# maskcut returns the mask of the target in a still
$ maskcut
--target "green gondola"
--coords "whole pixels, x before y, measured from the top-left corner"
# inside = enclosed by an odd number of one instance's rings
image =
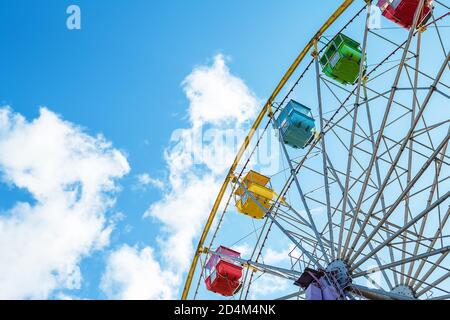
[[[322,71],[329,77],[343,84],[354,84],[358,78],[360,65],[362,57],[362,53],[360,45],[358,42],[348,37],[341,33],[335,37],[331,43],[327,47],[320,60],[320,62],[323,68]]]

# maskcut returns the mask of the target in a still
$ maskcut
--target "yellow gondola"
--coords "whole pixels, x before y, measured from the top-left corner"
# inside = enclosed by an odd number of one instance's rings
[[[241,183],[267,211],[270,208],[272,200],[276,199],[277,193],[268,187],[271,179],[255,171],[251,171],[242,179]],[[255,219],[263,219],[266,215],[265,211],[261,209],[257,202],[254,201],[245,191],[241,186],[235,192],[236,200],[237,198],[236,205],[238,212],[249,216]]]

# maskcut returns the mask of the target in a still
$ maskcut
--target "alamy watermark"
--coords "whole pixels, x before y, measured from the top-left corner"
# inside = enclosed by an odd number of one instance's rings
[[[382,26],[382,13],[379,7],[374,5],[373,4],[370,8],[370,14],[369,19],[367,22],[368,25],[366,26],[370,29],[380,29]]]
[[[66,12],[69,16],[67,17],[66,24],[67,29],[72,30],[80,30],[81,28],[81,10],[79,6],[77,5],[71,5],[67,7]]]
[[[243,142],[243,138],[248,134],[248,131],[243,129],[222,129],[201,127],[194,129],[180,129],[173,132],[171,140],[172,146],[169,154],[176,155],[194,165],[205,165],[211,168],[219,168],[228,167],[233,161]],[[280,153],[278,131],[273,130],[258,130],[254,132],[254,137],[242,157],[244,159],[250,158],[250,165],[255,166],[268,172],[274,174],[278,172],[282,163],[282,154]],[[255,148],[256,141],[258,141],[258,147]]]
[[[77,5],[69,5],[66,10],[66,14],[70,15],[66,18],[66,26],[68,30],[81,30],[81,8]],[[380,9],[378,6],[372,5],[370,11],[370,17],[367,23],[368,23],[367,27],[370,29],[380,29],[382,21],[382,14]]]

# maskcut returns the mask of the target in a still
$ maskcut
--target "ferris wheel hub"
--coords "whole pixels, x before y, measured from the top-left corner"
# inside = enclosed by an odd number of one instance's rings
[[[350,272],[348,264],[343,260],[338,259],[333,261],[327,266],[327,267],[325,271],[330,274],[332,274],[342,290],[349,286],[352,282],[351,272]]]
[[[396,294],[411,298],[415,298],[415,294],[414,291],[411,286],[405,285],[398,285],[391,290],[391,292]]]

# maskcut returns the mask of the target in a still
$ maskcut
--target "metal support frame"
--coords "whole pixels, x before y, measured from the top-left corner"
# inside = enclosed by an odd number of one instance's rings
[[[407,39],[403,52],[400,64],[397,71],[392,87],[390,95],[383,118],[381,124],[375,145],[375,149],[369,163],[366,173],[366,177],[361,189],[355,208],[356,216],[358,215],[362,204],[375,161],[377,157],[379,148],[384,131],[391,109],[395,97],[396,89],[398,85],[411,42],[419,19],[420,13],[423,7],[425,0],[421,0],[415,14],[412,26]],[[347,255],[348,260],[353,252],[360,237],[360,232],[356,237]],[[360,231],[362,231],[370,218],[370,212],[367,212],[366,218]]]
[[[430,136],[431,130],[442,127],[447,121],[427,125],[423,113],[435,91],[448,99],[448,94],[438,89],[439,85],[449,88],[441,80],[445,67],[450,66],[448,52],[443,66],[435,78],[419,70],[420,39],[422,30],[412,27],[406,40],[403,44],[392,43],[399,47],[367,74],[372,73],[399,49],[404,50],[399,64],[388,70],[397,69],[393,87],[384,93],[380,93],[368,87],[362,76],[363,62],[360,67],[360,75],[356,88],[351,91],[332,83],[350,94],[343,102],[320,76],[317,52],[317,41],[326,28],[316,34],[285,75],[264,107],[246,138],[224,183],[212,211],[217,211],[228,185],[232,183],[240,184],[239,178],[247,165],[247,161],[239,177],[235,171],[264,115],[269,115],[273,123],[274,115],[271,109],[275,99],[310,49],[314,48],[313,59],[300,76],[299,81],[314,62],[316,71],[318,107],[320,119],[320,135],[310,143],[310,147],[301,160],[291,160],[284,143],[280,141],[284,155],[289,165],[289,177],[278,198],[268,211],[244,188],[247,194],[266,213],[267,219],[258,239],[259,251],[256,261],[250,260],[249,267],[253,261],[257,264],[273,223],[291,240],[302,253],[304,261],[295,256],[291,256],[293,266],[298,263],[313,263],[317,268],[331,259],[344,259],[348,261],[354,278],[367,277],[373,272],[381,272],[391,290],[393,289],[386,271],[392,271],[396,286],[404,283],[420,296],[435,288],[442,294],[449,293],[439,288],[439,284],[450,277],[450,273],[426,282],[435,269],[448,270],[440,265],[449,254],[448,246],[444,247],[443,228],[449,217],[449,210],[441,217],[441,207],[448,198],[449,192],[439,195],[439,185],[448,179],[439,177],[441,168],[450,164],[446,155],[449,135],[436,147]],[[380,98],[388,100],[379,131],[369,128],[371,132],[366,133],[359,123],[358,108],[365,103],[367,115],[370,119],[369,102]],[[325,134],[333,131],[349,152],[346,170],[335,170],[326,152]],[[297,176],[301,168],[309,169],[304,161],[322,154],[322,169],[309,168],[323,179],[323,185],[312,190],[300,185]],[[327,207],[328,223],[321,233],[317,228],[307,202],[316,201],[314,192],[324,189],[326,199],[318,202]],[[329,120],[324,118],[320,80],[324,82],[341,105]],[[183,300],[188,297],[190,283],[194,274],[197,261],[202,253],[202,249],[216,212],[211,212],[197,249],[183,292]],[[404,139],[398,140],[391,139],[384,134],[386,128],[403,118],[411,114],[411,127]],[[354,285],[351,295],[381,299],[406,299],[400,294]],[[306,212],[308,221],[289,205],[283,206],[282,200],[292,184],[296,185]],[[410,202],[412,198],[430,188],[430,194],[427,206],[423,211],[413,217]],[[419,179],[433,162],[436,162],[434,182],[420,190],[413,189]],[[439,227],[434,237],[424,234],[428,216],[434,209],[438,210]],[[393,184],[400,186],[401,194],[392,204],[387,205],[384,195],[388,187]],[[396,101],[396,92],[412,90],[413,97],[412,108]],[[401,202],[405,204],[402,225],[394,224],[389,219]],[[330,191],[336,188],[335,184],[339,185],[346,199],[332,205]],[[415,57],[416,64],[413,68],[408,63],[412,40],[416,34],[418,39]],[[413,178],[413,155],[426,158],[425,163]],[[392,121],[388,120],[393,105],[398,105],[408,111]],[[403,70],[407,71],[411,88],[397,88]],[[355,149],[371,156],[368,168],[364,168],[363,162],[354,153]],[[351,134],[349,149],[334,128],[342,129]],[[418,86],[419,74],[434,81],[430,88]],[[370,259],[377,261],[377,267],[366,270],[360,269]],[[339,123],[353,114],[351,131]],[[390,261],[381,261],[379,255],[384,247],[388,249]],[[428,90],[425,100],[420,106],[417,96],[419,90]],[[355,201],[349,191],[362,184],[361,192]],[[339,248],[335,247],[333,230],[336,226],[339,230]],[[380,165],[388,165],[388,172],[381,182]],[[404,151],[408,152],[407,165],[398,165]],[[351,174],[353,164],[358,165],[364,174]],[[363,46],[363,60],[365,54],[368,30],[366,25]],[[341,214],[341,224],[334,224],[333,217],[336,213]],[[425,3],[421,0],[414,18],[416,25],[419,11]],[[414,252],[408,252],[407,244],[415,241]],[[346,188],[342,186],[338,174],[345,175]],[[419,278],[425,264],[431,266],[423,276]],[[366,140],[372,144],[372,150],[367,151],[364,144]],[[356,97],[352,108],[346,104],[351,97]],[[334,119],[340,110],[346,111],[342,117]],[[367,21],[369,17],[371,1],[366,1],[368,9]],[[293,89],[274,112],[278,112]],[[408,68],[414,71],[414,81],[410,77]],[[416,129],[419,122],[424,123],[424,129]],[[376,95],[370,99],[367,95],[367,90]],[[441,248],[433,248],[440,238]],[[295,292],[288,297],[298,297],[301,292]],[[364,92],[364,102],[360,102],[362,88]],[[406,176],[406,186],[402,185],[402,176]],[[428,139],[428,143],[418,138],[422,135]],[[366,203],[371,207],[366,211],[362,210]],[[331,25],[342,12],[332,20],[326,21]],[[251,272],[247,293],[253,278]],[[418,254],[420,248],[425,248],[426,252]],[[376,173],[376,179],[371,177],[373,169]],[[414,269],[416,262],[420,262],[419,267]],[[394,249],[399,255],[394,259]],[[430,259],[439,254],[438,260]],[[367,235],[367,227],[373,228]],[[367,82],[382,75],[384,71]],[[432,22],[436,25],[440,17]],[[256,246],[252,256],[258,251]],[[381,210],[377,205],[381,201]],[[325,238],[328,232],[330,240]],[[431,149],[431,156],[426,154]],[[377,190],[373,194],[371,188]],[[329,177],[330,172],[335,178]],[[384,238],[380,231],[385,233]],[[421,225],[416,224],[421,220]]]
[[[409,130],[399,150],[395,159],[392,163],[378,192],[371,206],[366,215],[363,225],[355,239],[347,256],[347,259],[353,262],[365,245],[364,244],[352,258],[352,255],[360,238],[362,232],[370,219],[371,215],[387,184],[394,169],[407,145],[408,141],[414,132],[415,128],[428,104],[434,91],[436,85],[443,73],[445,69],[450,56],[450,53],[447,57],[445,62],[440,69],[433,84],[432,88],[428,93],[426,98],[416,116],[413,125]],[[362,200],[365,192],[361,192],[358,202],[359,207],[355,208],[358,212],[360,209]],[[373,167],[377,152],[374,152],[374,154],[369,165],[369,168]],[[378,146],[382,137],[382,132],[380,132],[377,141]],[[366,177],[365,183],[362,190],[366,190],[364,186],[367,186],[368,178]],[[447,141],[443,141],[444,144],[440,143],[443,148]],[[367,176],[370,175],[371,168],[367,174]],[[433,159],[437,155],[433,153]],[[448,135],[446,139],[448,141]],[[387,219],[385,216],[383,219]]]

